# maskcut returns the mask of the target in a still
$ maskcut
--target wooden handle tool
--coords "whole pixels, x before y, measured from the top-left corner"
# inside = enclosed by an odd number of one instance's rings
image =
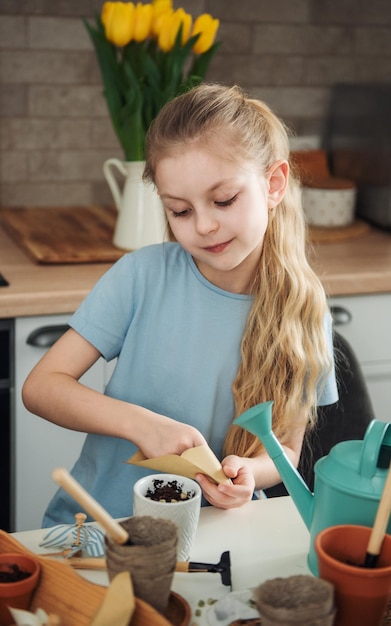
[[[216,573],[220,574],[223,585],[232,587],[231,574],[230,552],[228,551],[222,553],[219,563],[210,563],[190,561],[183,562],[179,561],[176,563],[175,572],[192,573],[197,573],[201,572]],[[106,569],[106,559],[103,557],[72,557],[68,558],[65,558],[63,562],[77,569],[100,570]]]
[[[100,523],[112,540],[122,545],[128,543],[129,536],[125,529],[115,520],[109,514],[69,473],[65,468],[56,468],[52,474],[53,480],[73,497],[91,516],[95,520]]]
[[[374,523],[368,544],[364,563],[364,567],[371,568],[375,567],[381,548],[391,513],[391,461],[379,504]]]
[[[55,482],[63,488],[105,529],[107,534],[116,542],[123,545],[129,542],[129,536],[125,529],[89,494],[84,489],[69,473],[65,468],[58,468],[53,471],[52,476]],[[231,586],[231,579],[230,554],[228,550],[221,555],[221,561],[216,564],[192,562],[178,562],[176,566],[176,571],[187,572],[203,572],[220,573],[223,584]],[[70,565],[79,569],[106,569],[106,559],[97,557],[85,558],[72,557],[64,560]]]

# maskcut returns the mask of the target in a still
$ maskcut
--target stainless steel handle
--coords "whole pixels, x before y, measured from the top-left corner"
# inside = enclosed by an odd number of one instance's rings
[[[43,348],[50,348],[70,327],[66,324],[43,326],[32,331],[27,338],[26,343],[31,346]]]
[[[347,324],[351,322],[352,318],[352,314],[348,310],[343,307],[337,306],[330,306],[330,310],[333,320],[335,326],[339,326]]]

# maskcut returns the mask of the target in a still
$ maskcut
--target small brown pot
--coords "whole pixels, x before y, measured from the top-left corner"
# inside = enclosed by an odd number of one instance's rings
[[[129,544],[120,545],[107,536],[105,537],[107,570],[110,581],[119,573],[123,571],[130,572],[135,595],[154,607],[160,613],[164,614],[168,606],[172,582],[177,560],[177,552],[178,530],[176,525],[169,520],[147,516],[139,516],[126,519],[120,523],[125,529],[129,536]]]
[[[253,590],[253,599],[262,617],[262,626],[333,626],[335,614],[333,585],[316,577],[304,575],[297,575],[285,578],[281,577],[267,580]]]
[[[28,609],[33,592],[39,582],[40,568],[39,560],[19,553],[4,553],[0,555],[0,571],[8,571],[11,565],[16,565],[20,569],[32,574],[26,578],[19,581],[11,582],[0,582],[0,626],[7,626],[14,623],[12,616],[7,607],[22,609]]]
[[[315,540],[315,549],[317,554],[320,578],[330,582],[335,587],[335,597],[337,610],[335,626],[379,626],[383,624],[384,617],[391,594],[391,535],[385,535],[377,564],[374,568],[363,567],[370,535],[371,528],[358,525],[350,525],[346,524],[329,527],[320,531]]]

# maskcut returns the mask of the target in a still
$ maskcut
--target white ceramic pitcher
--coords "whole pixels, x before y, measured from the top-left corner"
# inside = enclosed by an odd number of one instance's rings
[[[153,185],[142,180],[142,175],[145,163],[143,161],[125,162],[115,158],[110,158],[103,164],[103,171],[112,193],[118,214],[113,240],[113,244],[117,247],[126,250],[134,250],[150,244],[160,243],[166,239],[167,228],[163,209],[157,193]],[[122,191],[114,174],[115,169],[124,177],[124,183]]]

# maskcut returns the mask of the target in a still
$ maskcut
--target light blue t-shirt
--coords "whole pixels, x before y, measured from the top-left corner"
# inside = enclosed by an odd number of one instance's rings
[[[253,301],[252,296],[227,292],[213,285],[201,275],[191,256],[177,243],[165,243],[146,247],[122,257],[100,280],[70,319],[70,326],[98,349],[106,360],[117,358],[116,366],[105,392],[109,396],[142,406],[158,413],[192,425],[202,433],[217,456],[221,459],[223,439],[234,417],[234,405],[231,387],[240,363],[240,346],[246,320]],[[125,463],[136,451],[135,445],[126,440],[88,433],[80,456],[72,471],[73,476],[115,518],[132,516],[132,488],[136,480],[150,471]],[[44,526],[74,522],[74,515],[81,508],[63,490],[59,490],[50,503],[43,522]],[[322,392],[319,404],[331,404],[337,400],[335,377],[332,371]]]

